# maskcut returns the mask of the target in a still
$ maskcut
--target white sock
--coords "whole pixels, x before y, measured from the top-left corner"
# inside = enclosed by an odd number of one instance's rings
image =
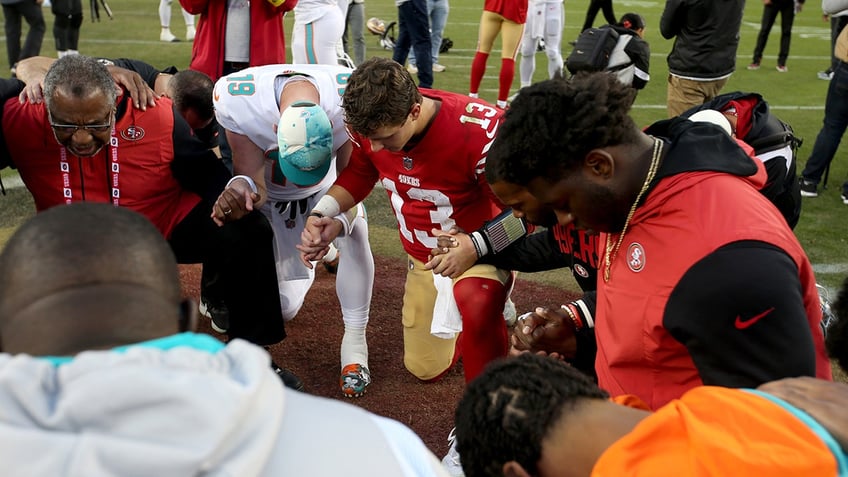
[[[187,28],[196,26],[195,25],[195,16],[183,9],[180,10],[182,14]]]
[[[342,340],[341,349],[341,366],[343,367],[348,364],[357,363],[368,368],[368,351],[366,339],[366,328],[353,328],[345,325],[345,332]]]
[[[479,94],[477,93],[469,93],[469,97],[474,98],[479,98]]]
[[[498,100],[497,102],[497,106],[502,109],[504,109],[507,107],[507,103],[506,101]]]

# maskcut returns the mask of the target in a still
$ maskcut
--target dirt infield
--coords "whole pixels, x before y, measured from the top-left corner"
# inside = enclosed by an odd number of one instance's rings
[[[403,260],[375,257],[375,284],[368,327],[369,363],[373,379],[366,395],[350,401],[341,396],[338,383],[340,367],[339,349],[343,332],[343,325],[335,291],[335,278],[319,267],[315,282],[299,315],[287,325],[288,338],[271,349],[275,362],[294,371],[305,383],[307,393],[347,401],[379,414],[390,417],[404,423],[417,432],[432,451],[440,458],[447,450],[447,434],[453,426],[453,412],[464,387],[461,363],[437,383],[423,384],[404,369],[402,362],[402,332],[400,313],[406,268]],[[519,278],[512,296],[520,313],[538,304],[558,304],[573,298],[572,293]],[[180,266],[185,295],[198,299],[199,266]],[[208,320],[202,319],[200,331],[222,338],[209,327]],[[355,438],[355,430],[346,430],[343,423],[339,423],[339,432],[349,432]]]

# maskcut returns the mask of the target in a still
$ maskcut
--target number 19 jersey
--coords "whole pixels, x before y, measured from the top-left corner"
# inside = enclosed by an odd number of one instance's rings
[[[352,70],[346,67],[331,65],[271,65],[247,68],[221,78],[215,84],[213,98],[218,122],[228,130],[248,137],[253,143],[264,151],[266,159],[265,178],[269,200],[288,201],[305,198],[329,187],[336,178],[335,161],[331,166],[325,178],[316,185],[302,187],[288,183],[277,162],[278,145],[275,127],[280,117],[279,102],[281,93],[287,82],[294,77],[302,77],[311,82],[319,91],[320,105],[330,119],[333,130],[333,154],[349,139],[345,128],[343,112],[341,108],[341,98]]]

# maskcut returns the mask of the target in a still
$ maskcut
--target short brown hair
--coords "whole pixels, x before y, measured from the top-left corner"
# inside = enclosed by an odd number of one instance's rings
[[[351,75],[343,97],[342,106],[345,113],[345,121],[351,130],[368,137],[381,127],[389,127],[403,124],[415,103],[421,103],[422,97],[411,76],[402,65],[388,58],[373,57],[358,66]]]

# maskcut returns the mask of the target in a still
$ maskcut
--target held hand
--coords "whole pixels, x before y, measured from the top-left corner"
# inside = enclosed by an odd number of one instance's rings
[[[136,109],[145,110],[149,107],[155,107],[155,99],[159,97],[147,84],[138,73],[118,67],[108,67],[109,70],[116,84],[125,88],[130,96]]]
[[[430,232],[437,236],[437,247],[431,250],[431,258],[425,265],[425,269],[431,270],[436,274],[452,278],[457,278],[474,265],[477,260],[477,254],[469,236],[454,229],[450,231],[450,235],[446,235],[438,229],[434,229]]]
[[[224,190],[214,204],[211,216],[213,220],[217,225],[222,226],[224,223],[240,219],[249,213],[254,210],[253,204],[260,199],[258,194],[253,193],[249,186],[243,181],[237,180],[232,183],[228,188]]]
[[[757,389],[782,399],[810,414],[817,422],[826,428],[829,432],[839,443],[844,451],[848,451],[848,406],[848,384],[821,380],[809,377],[801,377],[797,378],[788,378],[763,384]]]
[[[577,347],[573,323],[565,311],[559,308],[553,309],[537,307],[534,312],[523,315],[515,326],[511,340],[512,346],[511,354],[527,351],[536,353],[541,352],[560,355],[565,358],[573,358],[576,354]]]
[[[22,105],[28,102],[32,104],[39,104],[43,102],[43,77],[41,81],[31,82],[26,85],[19,95],[19,101]]]
[[[326,253],[330,244],[341,232],[343,228],[341,222],[330,217],[325,217],[309,216],[306,221],[306,225],[301,235],[301,243],[295,247],[301,252],[301,260],[307,268],[312,268],[312,261],[320,260]]]

